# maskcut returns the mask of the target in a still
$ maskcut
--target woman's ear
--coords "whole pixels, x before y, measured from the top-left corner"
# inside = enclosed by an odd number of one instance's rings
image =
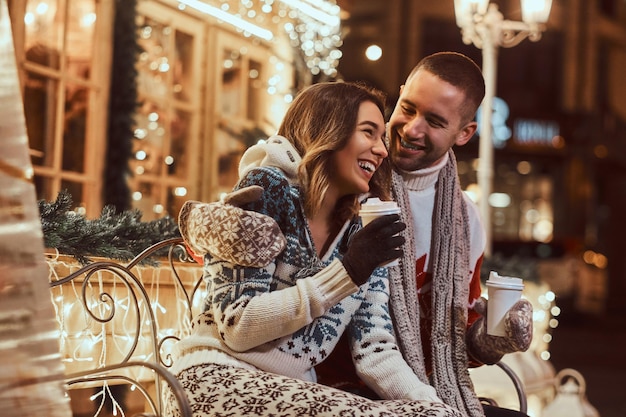
[[[468,123],[461,129],[457,135],[457,138],[455,142],[456,146],[462,146],[466,144],[473,136],[477,129],[477,122],[473,121]]]

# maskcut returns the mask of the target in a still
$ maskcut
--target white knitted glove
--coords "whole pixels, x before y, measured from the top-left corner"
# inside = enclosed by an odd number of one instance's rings
[[[244,210],[235,206],[258,200],[263,192],[262,188],[258,186],[249,186],[229,194],[219,202],[205,203],[194,201],[185,202],[179,214],[178,224],[181,235],[187,245],[195,255],[202,257],[208,253],[218,259],[228,261],[241,266],[258,267],[266,266],[282,252],[286,246],[286,240],[278,225],[274,219],[266,215],[252,211]]]

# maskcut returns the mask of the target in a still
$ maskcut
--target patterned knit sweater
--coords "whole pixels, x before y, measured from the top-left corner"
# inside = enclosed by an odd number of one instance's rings
[[[286,249],[272,262],[263,268],[241,267],[206,254],[204,260],[204,275],[208,290],[203,313],[195,320],[192,335],[178,342],[174,350],[174,374],[188,367],[206,363],[228,364],[243,367],[250,367],[307,380],[315,380],[314,366],[324,360],[331,352],[351,320],[356,334],[361,334],[363,339],[373,334],[372,330],[379,326],[391,330],[391,322],[387,305],[389,294],[386,268],[377,268],[368,281],[359,288],[353,283],[340,261],[342,249],[351,235],[359,228],[358,219],[346,222],[338,236],[320,260],[317,256],[303,211],[301,191],[294,176],[299,160],[296,152],[284,138],[272,137],[267,144],[252,146],[242,159],[243,175],[236,189],[255,184],[264,187],[264,192],[260,200],[242,207],[268,215],[276,220],[287,241]]]

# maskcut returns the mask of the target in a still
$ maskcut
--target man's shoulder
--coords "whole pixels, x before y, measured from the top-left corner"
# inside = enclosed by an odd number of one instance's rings
[[[473,217],[474,218],[480,219],[480,214],[479,209],[477,204],[466,192],[462,192],[463,197],[467,207],[468,214],[470,218],[471,221]]]
[[[484,248],[486,241],[486,236],[485,231],[479,210],[478,206],[470,197],[467,193],[463,192],[463,196],[466,203],[467,210],[470,229],[471,240],[473,243],[472,247],[479,247]]]

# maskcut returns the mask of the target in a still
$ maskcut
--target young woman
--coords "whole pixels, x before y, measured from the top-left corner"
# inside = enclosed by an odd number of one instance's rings
[[[267,216],[276,223],[285,242],[268,262],[255,262],[249,253],[223,255],[225,245],[215,245],[211,254],[204,249],[211,244],[205,234],[196,230],[205,226],[206,205],[197,202],[183,208],[179,221],[185,242],[198,254],[204,256],[204,272],[208,290],[204,312],[195,321],[192,335],[176,344],[174,371],[186,390],[196,416],[240,415],[273,416],[375,416],[420,415],[423,410],[429,410],[430,415],[455,415],[446,405],[403,401],[376,402],[315,383],[314,367],[328,356],[357,311],[370,308],[384,310],[378,315],[387,315],[386,302],[372,303],[367,294],[388,296],[385,269],[378,266],[401,256],[404,239],[397,234],[405,228],[398,215],[383,216],[360,230],[357,213],[361,201],[369,195],[389,200],[390,176],[385,145],[384,100],[378,91],[353,83],[320,83],[303,90],[292,103],[276,135],[246,151],[240,163],[240,180],[235,189],[244,190],[260,186],[263,191],[259,199],[240,206],[249,212]],[[239,241],[247,239],[250,228],[228,225],[220,236]]]

